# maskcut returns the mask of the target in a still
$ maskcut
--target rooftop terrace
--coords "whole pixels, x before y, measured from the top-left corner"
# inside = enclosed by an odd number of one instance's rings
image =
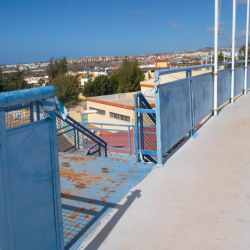
[[[145,179],[132,189],[130,193],[120,202],[119,207],[131,201],[128,206],[121,211],[117,208],[94,233],[89,241],[82,245],[82,249],[92,250],[129,249],[165,249],[178,250],[183,249],[187,250],[200,249],[239,249],[243,250],[250,249],[250,240],[249,236],[250,228],[249,212],[250,202],[250,171],[249,167],[250,157],[250,129],[250,115],[249,111],[250,101],[250,94],[237,98],[235,104],[229,104],[220,112],[219,116],[210,118],[198,131],[199,136],[194,139],[190,139],[173,155],[166,161],[163,167],[155,168]]]

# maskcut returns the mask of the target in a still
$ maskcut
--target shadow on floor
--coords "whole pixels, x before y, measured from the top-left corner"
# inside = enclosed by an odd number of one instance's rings
[[[79,202],[92,206],[91,208],[82,207],[78,207],[66,204],[62,204],[63,216],[64,232],[65,246],[65,250],[69,250],[81,237],[84,237],[84,234],[97,222],[99,222],[114,208],[118,210],[108,223],[87,247],[86,249],[97,249],[105,239],[123,215],[136,198],[140,198],[141,194],[141,190],[135,190],[127,197],[127,201],[122,205],[102,201],[98,200],[89,199],[72,195],[63,194],[62,197],[68,199],[72,201]]]

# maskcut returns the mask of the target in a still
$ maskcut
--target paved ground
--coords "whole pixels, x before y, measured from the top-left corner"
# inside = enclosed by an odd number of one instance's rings
[[[144,250],[160,249],[169,250],[203,250],[218,249],[229,250],[233,249],[242,250],[250,250],[250,107],[250,94],[238,98],[235,103],[228,105],[219,113],[218,117],[212,117],[205,125],[200,128],[198,137],[187,141],[165,164],[163,168],[156,168],[125,197],[118,205],[123,208],[114,210],[113,216],[109,216],[93,235],[90,240],[80,249],[97,250],[125,250],[129,249]]]
[[[65,153],[59,152],[59,157],[61,184],[62,200],[63,227],[64,235],[65,250],[77,250],[82,243],[95,229],[103,218],[112,211],[113,208],[117,206],[118,209],[123,207],[117,205],[137,183],[141,181],[153,168],[155,164],[145,164],[135,162],[135,156],[130,156],[127,154],[109,153],[109,158],[90,156],[85,156],[80,153]]]

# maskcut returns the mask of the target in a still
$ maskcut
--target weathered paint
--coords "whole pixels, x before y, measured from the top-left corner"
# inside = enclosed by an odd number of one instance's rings
[[[113,153],[109,154],[109,158],[85,156],[79,153],[59,153],[62,200],[64,231],[64,235],[65,249],[69,249],[76,250],[81,244],[99,224],[102,219],[116,206],[129,191],[151,171],[154,164],[149,164],[145,165],[141,163],[135,163],[135,156],[128,156],[127,154]]]
[[[0,111],[0,220],[0,244],[1,250],[15,250],[13,249],[38,250],[51,249],[60,250],[64,250],[62,224],[59,173],[57,141],[55,121],[55,110],[50,113],[50,118],[45,120],[33,122],[32,116],[30,116],[30,124],[19,125],[6,131],[5,116],[5,110]],[[37,91],[36,89],[10,92],[0,94],[0,108],[10,105],[26,103],[36,98],[46,98],[54,93],[54,87],[45,87]]]

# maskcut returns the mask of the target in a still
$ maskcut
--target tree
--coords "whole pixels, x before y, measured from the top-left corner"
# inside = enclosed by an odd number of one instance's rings
[[[56,76],[61,75],[65,75],[67,71],[67,62],[66,57],[62,57],[59,59],[55,59],[55,61],[54,62],[54,57],[51,57],[49,61],[50,62],[47,68],[47,73],[49,77],[51,80],[52,81]]]
[[[64,76],[66,75],[58,74],[52,81],[52,86],[54,86],[56,90],[56,94],[58,98],[62,103],[65,107],[72,107],[78,104],[79,100],[78,99],[78,83],[77,79],[73,76],[69,75]]]
[[[238,54],[239,60],[245,60],[245,45],[244,45],[240,47],[239,52],[239,56]],[[248,48],[248,61],[250,58],[250,48]]]
[[[224,57],[222,51],[220,51],[220,54],[218,56],[218,62],[224,62]]]
[[[138,91],[140,90],[140,82],[144,80],[144,75],[143,71],[139,68],[138,62],[137,60],[131,61],[125,59],[122,61],[122,65],[118,73],[118,79],[119,85],[117,91],[118,93],[122,93]]]
[[[87,97],[98,96],[103,95],[107,95],[116,93],[116,88],[114,91],[114,86],[113,82],[111,83],[110,84],[110,79],[107,75],[101,75],[97,77],[92,81],[92,80],[90,77],[87,83],[86,83],[82,91],[83,95]],[[110,78],[112,79],[114,79],[115,78]]]
[[[41,77],[38,81],[39,86],[42,87],[42,86],[45,82]]]
[[[17,69],[17,71],[10,74],[10,75],[7,79],[7,83],[9,84],[12,91],[16,90],[20,90],[30,88],[30,85],[24,80],[24,76],[23,71],[20,70],[18,66]]]
[[[6,92],[11,90],[11,89],[10,85],[6,82],[4,80],[2,74],[2,70],[0,67],[0,92]]]
[[[83,95],[87,97],[97,96],[102,95],[107,95],[111,94],[120,93],[132,92],[140,90],[140,83],[144,78],[144,74],[142,70],[138,66],[138,61],[129,61],[125,58],[120,69],[117,73],[112,75],[109,77],[106,75],[99,76],[92,81],[90,78],[85,85],[82,91]]]

